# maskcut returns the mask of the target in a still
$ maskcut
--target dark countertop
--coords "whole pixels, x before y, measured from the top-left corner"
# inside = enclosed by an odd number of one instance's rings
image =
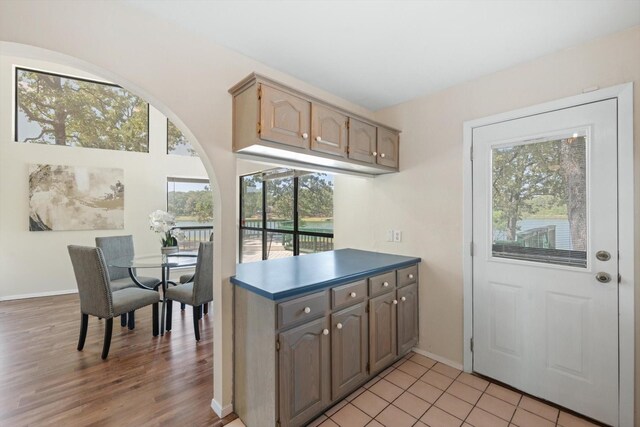
[[[237,265],[236,275],[231,277],[231,282],[236,285],[275,301],[304,294],[310,292],[351,282],[386,271],[412,265],[422,261],[417,257],[411,257],[351,249],[342,249],[338,250],[307,255],[240,264]]]

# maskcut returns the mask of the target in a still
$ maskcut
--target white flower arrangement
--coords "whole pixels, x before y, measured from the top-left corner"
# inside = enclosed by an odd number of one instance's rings
[[[186,234],[180,229],[175,227],[175,216],[163,210],[156,210],[149,215],[150,229],[157,233],[161,233],[162,235],[161,239],[162,247],[166,247],[177,246],[179,240],[184,240]]]

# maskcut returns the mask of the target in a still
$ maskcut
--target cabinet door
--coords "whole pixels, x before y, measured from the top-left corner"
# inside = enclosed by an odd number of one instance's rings
[[[377,153],[377,164],[394,168],[398,168],[399,142],[399,134],[388,129],[379,127],[378,130]]]
[[[349,142],[348,157],[351,159],[373,164],[375,161],[375,155],[377,140],[377,130],[375,126],[368,124],[352,118],[349,118]]]
[[[418,340],[418,291],[417,282],[397,290],[398,310],[397,316],[398,326],[398,354],[403,355],[414,347]]]
[[[347,141],[347,125],[348,117],[336,111],[318,104],[312,104],[312,132],[311,149],[315,151],[331,154],[343,157],[346,157]]]
[[[336,400],[344,395],[366,379],[367,375],[368,347],[368,321],[365,304],[362,303],[335,313],[331,317],[331,333],[332,355],[331,361],[332,379],[332,400]]]
[[[310,130],[310,102],[298,97],[263,84],[260,91],[260,138],[266,140],[302,148],[308,148],[308,137]]]
[[[397,352],[396,342],[397,338],[396,331],[396,314],[397,302],[395,298],[395,292],[390,292],[369,300],[369,322],[370,328],[369,332],[370,342],[370,371],[375,372],[381,369],[390,363],[396,358]]]
[[[320,412],[330,401],[330,343],[328,325],[328,316],[307,323],[283,333],[279,335],[280,350],[279,355],[279,394],[280,420],[281,426],[298,426],[303,425],[313,416]]]

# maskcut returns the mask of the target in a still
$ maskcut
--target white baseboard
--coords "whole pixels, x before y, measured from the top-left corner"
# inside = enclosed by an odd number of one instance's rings
[[[219,418],[223,418],[232,413],[233,411],[233,406],[232,404],[226,405],[228,406],[223,407],[214,399],[212,399],[211,403],[211,407],[216,414],[217,414]]]
[[[412,351],[416,353],[430,358],[436,361],[447,365],[452,367],[456,369],[463,370],[463,365],[459,363],[450,360],[441,356],[431,353],[427,351],[416,348],[413,348]]]
[[[23,299],[53,296],[71,294],[78,293],[77,289],[66,289],[68,290],[51,291],[34,293],[14,295],[0,297],[0,301],[5,301]]]

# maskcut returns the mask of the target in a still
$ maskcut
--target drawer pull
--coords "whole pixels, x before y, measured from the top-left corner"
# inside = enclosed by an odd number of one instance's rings
[[[381,158],[385,158],[385,153],[381,153],[380,156]]]
[[[301,135],[303,139],[306,139],[304,140],[308,139],[308,134],[306,133],[302,133],[302,135]]]
[[[373,156],[377,156],[378,153],[374,151],[372,154]]]
[[[401,299],[401,301],[405,302],[406,301],[406,297],[404,295]]]
[[[322,335],[327,335],[329,334],[329,330],[328,329],[324,329],[322,333],[324,334]]]
[[[355,298],[357,296],[356,292],[351,292],[350,295],[350,297]]]
[[[310,307],[305,307],[304,309],[304,313],[309,314],[311,311]]]
[[[317,136],[316,139],[317,142],[322,142],[322,140],[321,136]]]
[[[397,305],[398,303],[398,301],[394,299],[393,302],[394,305]]]
[[[414,275],[412,274],[408,274],[408,278],[411,279],[415,278],[414,277]]]
[[[388,287],[389,285],[389,283],[385,281],[383,284],[384,287]]]
[[[336,327],[338,328],[336,329],[342,329],[343,327],[342,323],[337,323]]]

